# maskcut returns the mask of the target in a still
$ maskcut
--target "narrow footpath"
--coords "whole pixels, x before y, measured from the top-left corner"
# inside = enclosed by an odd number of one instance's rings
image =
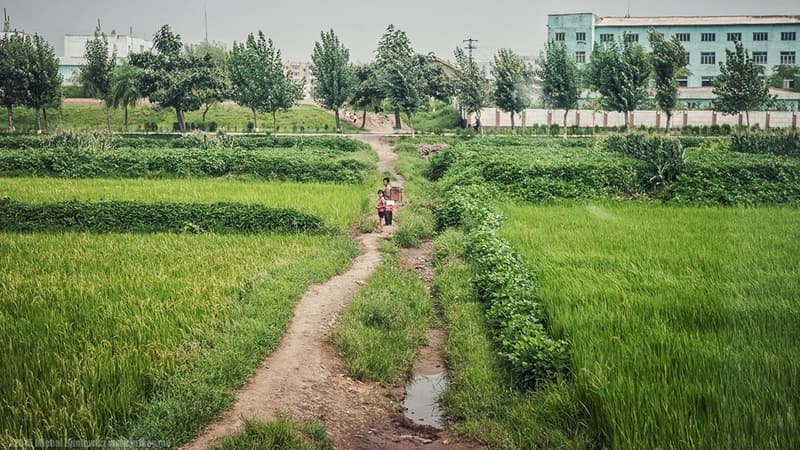
[[[340,449],[409,448],[475,448],[471,446],[461,446],[445,434],[433,428],[415,425],[404,417],[402,411],[403,388],[387,389],[373,383],[358,381],[347,376],[341,359],[327,338],[337,325],[339,313],[346,307],[380,264],[382,258],[377,244],[392,233],[390,228],[384,233],[359,234],[355,237],[360,253],[349,269],[321,284],[311,286],[296,304],[293,317],[277,349],[266,358],[253,376],[238,393],[234,405],[200,433],[197,439],[181,448],[188,450],[207,449],[220,443],[226,437],[243,431],[243,419],[272,420],[281,412],[297,419],[314,419],[322,424]],[[380,136],[361,135],[355,137],[373,146],[379,157],[378,172],[395,174],[396,155],[387,139]],[[423,357],[421,361],[434,361],[433,365],[441,365],[440,351],[443,332],[434,332],[429,350],[422,353],[436,355]],[[403,185],[403,179],[396,175],[395,185]]]

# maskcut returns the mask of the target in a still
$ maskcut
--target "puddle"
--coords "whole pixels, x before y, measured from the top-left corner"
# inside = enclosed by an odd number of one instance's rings
[[[444,429],[444,421],[437,401],[439,394],[443,391],[446,386],[445,372],[441,372],[433,375],[415,375],[406,387],[406,396],[404,402],[405,416],[416,424],[430,426],[441,429]]]

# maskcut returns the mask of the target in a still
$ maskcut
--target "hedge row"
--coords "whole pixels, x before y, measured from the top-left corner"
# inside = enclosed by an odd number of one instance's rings
[[[491,207],[491,190],[482,185],[471,185],[443,191],[443,208],[437,211],[437,220],[441,225],[456,226],[460,225],[467,229],[467,257],[476,266],[476,275],[473,281],[480,300],[485,306],[486,315],[492,331],[492,337],[500,355],[509,365],[517,383],[523,387],[529,388],[566,372],[568,367],[567,343],[563,340],[555,339],[550,336],[547,328],[546,313],[536,294],[533,282],[534,276],[507,242],[496,235],[502,221],[502,215]]]
[[[370,168],[366,163],[351,159],[338,159],[316,155],[275,154],[269,151],[179,149],[157,150],[116,150],[97,152],[86,150],[75,149],[71,150],[21,150],[0,152],[0,176],[47,176],[73,178],[206,177],[218,177],[230,175],[248,175],[262,177],[266,179],[309,182],[359,183],[364,180],[364,172]]]
[[[605,138],[604,145],[607,150],[638,159],[646,163],[648,170],[648,176],[647,183],[649,188],[657,190],[675,180],[685,166],[685,156],[681,141],[675,138],[637,134],[612,135]]]
[[[770,154],[783,155],[795,157],[800,157],[800,134],[795,132],[784,134],[736,134],[731,137],[731,150],[744,153]]]
[[[162,202],[152,203],[113,201],[96,203],[79,201],[37,204],[27,204],[5,198],[0,200],[0,230],[8,232],[50,232],[54,231],[151,233],[158,232],[222,233],[305,232],[318,232],[324,229],[323,221],[320,217],[290,209],[233,203],[195,204]]]
[[[165,134],[157,135],[129,135],[97,133],[66,133],[57,135],[41,136],[30,135],[0,134],[0,149],[79,149],[83,148],[102,149],[127,148],[190,148],[219,149],[223,148],[236,149],[295,148],[323,148],[343,152],[353,152],[368,148],[367,144],[354,140],[336,136],[238,136],[216,135],[189,135],[185,136]]]

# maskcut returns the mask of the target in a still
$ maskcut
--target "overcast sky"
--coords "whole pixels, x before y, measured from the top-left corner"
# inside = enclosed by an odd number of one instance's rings
[[[800,14],[800,3],[796,0],[735,0],[715,1],[680,0],[608,0],[604,2],[585,0],[540,1],[536,0],[394,0],[143,0],[131,1],[109,0],[0,0],[12,19],[12,27],[43,35],[54,45],[57,55],[63,54],[63,34],[68,33],[92,33],[99,17],[104,30],[127,34],[132,26],[134,36],[149,37],[163,24],[168,23],[187,43],[204,40],[204,6],[208,12],[208,40],[225,42],[229,49],[232,42],[244,40],[248,33],[261,29],[282,51],[284,59],[309,61],[314,41],[318,39],[320,30],[333,28],[351,52],[351,59],[361,62],[371,61],[379,37],[390,23],[407,32],[416,50],[422,53],[431,52],[452,59],[453,51],[466,38],[477,39],[476,59],[487,61],[498,48],[508,47],[523,55],[537,55],[545,40],[547,13],[591,12],[603,16],[624,16],[629,4],[631,16],[674,15],[735,15]]]

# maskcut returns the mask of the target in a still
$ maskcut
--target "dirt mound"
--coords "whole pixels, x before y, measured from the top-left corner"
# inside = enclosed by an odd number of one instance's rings
[[[426,143],[421,143],[416,145],[416,148],[421,158],[428,161],[434,156],[438,153],[449,147],[449,144],[445,143],[436,143],[432,144]]]

